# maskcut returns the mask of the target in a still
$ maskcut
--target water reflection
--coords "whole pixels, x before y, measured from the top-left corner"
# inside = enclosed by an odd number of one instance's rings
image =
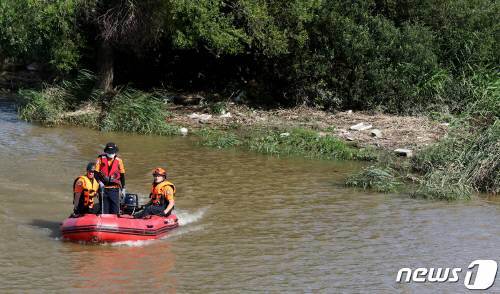
[[[176,278],[172,273],[175,263],[175,255],[172,253],[169,242],[165,240],[159,240],[148,242],[133,242],[117,246],[105,245],[91,245],[83,246],[79,244],[70,244],[73,248],[81,257],[78,261],[73,264],[73,271],[78,278],[71,282],[71,288],[75,289],[120,292],[126,291],[130,292],[134,291],[139,292],[159,292],[175,293],[177,283]]]

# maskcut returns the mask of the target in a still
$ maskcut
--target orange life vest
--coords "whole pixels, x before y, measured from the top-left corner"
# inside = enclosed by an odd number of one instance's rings
[[[110,166],[108,157],[104,154],[103,154],[99,156],[100,163],[99,167],[99,171],[102,177],[103,183],[107,186],[121,186],[120,177],[121,177],[119,167],[119,161],[117,156],[112,160]]]
[[[162,191],[165,186],[169,186],[172,187],[174,195],[175,195],[176,189],[173,183],[170,182],[165,180],[155,186],[153,184],[150,195],[150,199],[152,200],[153,205],[163,205],[167,206],[169,202],[165,197],[164,193],[162,193]]]
[[[99,183],[94,177],[91,181],[87,176],[81,176],[77,178],[76,178],[73,185],[73,189],[75,189],[75,186],[78,180],[82,180],[83,186],[82,185],[83,202],[85,207],[93,208],[94,202],[94,198],[99,188]]]

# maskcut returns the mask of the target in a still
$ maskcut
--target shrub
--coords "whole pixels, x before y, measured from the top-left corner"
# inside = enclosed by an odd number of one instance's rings
[[[41,91],[31,90],[20,90],[19,95],[24,98],[24,102],[19,109],[19,116],[23,119],[31,122],[35,121],[47,126],[52,126],[60,124],[63,122],[61,115],[64,112],[68,105],[67,100],[67,92],[63,89],[59,87],[48,87]]]
[[[400,185],[402,184],[395,175],[395,171],[389,168],[384,168],[373,166],[365,168],[359,173],[355,175],[349,177],[346,181],[346,185],[352,187],[357,187],[365,189],[372,189],[378,192],[395,192]]]
[[[201,138],[201,145],[205,146],[214,147],[221,149],[229,148],[237,146],[241,144],[241,142],[234,133],[226,132],[221,131],[212,129],[203,129],[198,132]]]
[[[74,110],[83,103],[92,100],[96,100],[100,95],[100,91],[92,90],[95,83],[95,76],[89,71],[81,70],[73,80],[66,80],[57,85],[49,86],[46,84],[42,90],[20,90],[19,95],[25,99],[19,110],[19,114],[22,119],[29,121],[36,121],[48,126],[52,126],[61,124],[65,122],[67,117],[63,116],[63,112]],[[75,117],[70,118],[75,120]],[[92,121],[96,118],[91,118]]]
[[[447,199],[469,199],[473,191],[496,193],[500,192],[500,88],[498,79],[493,79],[489,83],[474,89],[478,96],[478,100],[470,104],[454,125],[447,138],[419,153],[412,161],[412,169],[424,174],[424,180],[421,186],[414,195],[426,198]]]
[[[209,104],[209,109],[212,114],[216,114],[218,115],[226,113],[228,106],[226,102],[214,102],[216,103]]]
[[[113,97],[106,110],[100,126],[101,130],[108,131],[117,131],[134,132],[144,134],[153,134],[166,135],[178,133],[178,128],[167,124],[165,119],[168,115],[164,102],[160,97],[159,93],[148,93],[132,89],[124,89]]]
[[[471,186],[467,183],[455,173],[449,173],[449,171],[442,171],[438,170],[428,174],[427,175],[423,182],[416,191],[409,194],[413,197],[436,200],[467,200],[471,198],[472,192]]]

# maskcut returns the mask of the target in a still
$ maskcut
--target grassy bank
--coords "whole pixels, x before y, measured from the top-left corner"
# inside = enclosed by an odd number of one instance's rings
[[[500,81],[497,77],[478,92],[478,98],[475,102],[470,104],[465,112],[453,122],[453,128],[449,136],[436,145],[430,147],[419,154],[412,161],[412,170],[424,175],[423,185],[413,194],[416,196],[435,199],[459,199],[470,198],[473,192],[481,192],[497,194],[500,192]]]
[[[419,152],[411,161],[402,163],[389,157],[382,160],[376,165],[372,166],[349,178],[346,184],[350,186],[374,189],[378,191],[393,191],[409,178],[417,183],[416,188],[409,193],[414,197],[442,200],[452,200],[469,199],[477,192],[496,194],[500,193],[500,78],[496,75],[487,77],[474,86],[474,102],[470,103],[465,111],[451,119],[451,128],[448,135],[436,144],[430,146]]]
[[[20,95],[24,100],[19,110],[20,117],[26,121],[37,122],[47,126],[54,126],[67,124],[94,128],[103,131],[118,131],[145,134],[168,135],[181,135],[180,130],[181,126],[167,123],[169,115],[166,105],[166,93],[162,91],[145,92],[128,88],[118,90],[113,97],[105,97],[98,91],[92,89],[95,78],[89,73],[83,71],[75,81],[67,82],[54,86],[47,86],[41,90],[21,90]],[[255,128],[239,125],[227,128],[203,127],[193,132],[200,140],[201,145],[217,148],[238,148],[276,156],[300,156],[309,158],[351,160],[374,160],[378,157],[372,148],[358,148],[351,146],[331,135],[321,135],[316,131],[305,128]]]
[[[260,128],[248,129],[240,129],[236,130],[229,130],[203,129],[197,133],[201,138],[201,145],[219,148],[241,147],[255,152],[277,156],[299,156],[308,158],[346,160],[377,160],[376,150],[369,148],[357,148],[350,146],[344,142],[333,136],[327,135],[321,135],[316,131],[302,128],[280,129],[264,129]]]
[[[355,160],[376,161],[375,165],[366,168],[359,173],[348,178],[345,185],[384,192],[408,191],[407,187],[411,187],[410,194],[415,197],[445,200],[470,199],[475,192],[498,193],[500,189],[500,121],[500,84],[498,74],[478,80],[472,89],[474,98],[463,113],[453,116],[445,113],[447,119],[451,124],[448,136],[420,151],[410,160],[402,160],[371,148],[360,148],[349,144],[330,133],[322,132],[305,127],[249,126],[242,123],[232,125],[214,126],[202,124],[191,133],[198,137],[201,145],[217,148],[237,148],[277,156],[297,156],[311,158],[338,160]],[[180,125],[167,123],[170,114],[165,101],[166,93],[162,91],[145,92],[128,88],[119,90],[112,96],[105,96],[92,88],[96,81],[91,74],[83,72],[73,82],[64,82],[56,86],[48,86],[39,91],[31,90],[24,90],[19,93],[25,100],[19,111],[20,117],[29,121],[35,121],[48,126],[67,124],[96,128],[103,131],[119,131],[146,134],[169,135],[180,135]],[[417,185],[402,185],[409,182]],[[209,105],[208,109],[215,108]]]
[[[82,71],[74,81],[65,81],[58,85],[45,86],[42,90],[20,90],[19,94],[23,100],[19,110],[19,116],[26,121],[37,122],[45,126],[54,126],[67,124],[87,127],[107,131],[117,131],[147,134],[169,135],[178,133],[178,128],[167,124],[165,119],[169,114],[163,99],[164,93],[160,91],[145,92],[129,88],[120,89],[112,96],[104,96],[101,91],[93,89],[96,81],[95,76],[88,72]]]

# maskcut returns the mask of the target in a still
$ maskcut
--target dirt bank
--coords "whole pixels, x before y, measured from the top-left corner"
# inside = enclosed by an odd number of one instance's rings
[[[170,106],[171,117],[166,118],[168,122],[194,129],[209,126],[216,128],[247,128],[254,127],[287,128],[300,127],[313,129],[318,131],[320,135],[331,134],[348,141],[354,142],[362,146],[373,146],[390,150],[398,148],[406,148],[418,150],[437,141],[446,134],[448,129],[447,125],[422,116],[418,117],[389,115],[385,114],[371,114],[364,112],[343,112],[331,113],[303,106],[290,109],[260,110],[238,105],[229,105],[226,109],[225,115],[217,115],[213,114],[208,118],[209,113],[207,108],[198,106]],[[371,129],[360,131],[351,130],[350,127],[359,123],[372,125]],[[376,128],[382,132],[380,137],[372,136],[371,131]],[[206,115],[200,118],[202,114]]]

